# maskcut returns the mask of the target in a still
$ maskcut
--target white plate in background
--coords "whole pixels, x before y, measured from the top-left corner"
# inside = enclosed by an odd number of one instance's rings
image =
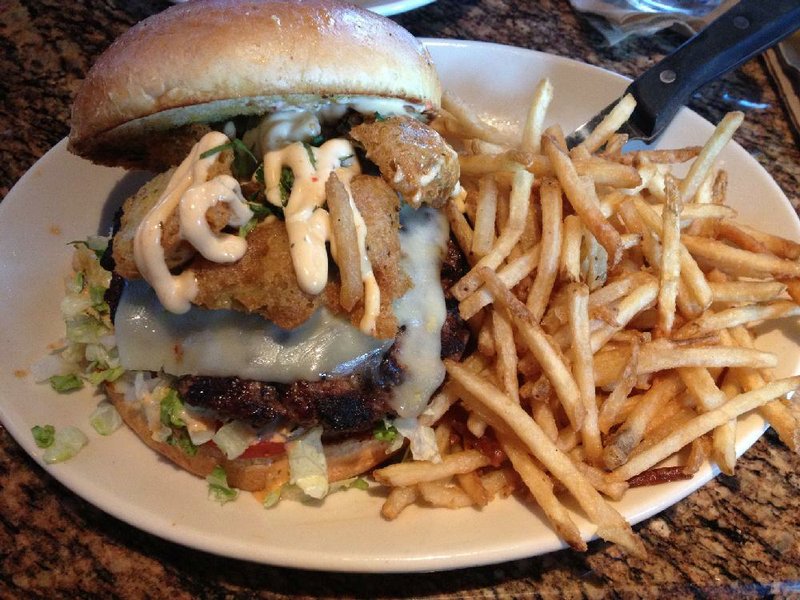
[[[355,4],[384,16],[389,16],[398,14],[419,8],[435,1],[436,0],[354,0]]]
[[[19,443],[40,465],[42,451],[35,446],[29,430],[34,424],[77,425],[87,433],[91,443],[69,462],[43,467],[67,487],[101,509],[137,527],[168,540],[221,555],[275,565],[334,571],[393,572],[451,569],[505,561],[557,550],[564,546],[535,510],[513,498],[495,501],[482,511],[411,507],[394,523],[380,518],[381,496],[352,490],[328,497],[320,507],[285,501],[266,511],[246,493],[224,507],[207,499],[206,482],[171,466],[125,428],[104,439],[92,430],[87,419],[98,399],[87,390],[60,396],[45,385],[35,385],[26,372],[63,333],[59,304],[72,250],[66,243],[96,233],[102,224],[108,224],[116,206],[143,181],[143,176],[93,165],[68,153],[62,141],[29,170],[0,205],[0,301],[0,418]],[[540,78],[546,76],[554,83],[555,95],[548,120],[571,130],[615,98],[627,85],[623,77],[566,59],[515,48],[471,42],[427,40],[445,86],[476,106],[482,115],[503,129],[524,120],[531,92]],[[800,240],[800,227],[791,205],[766,172],[737,144],[726,148],[721,156],[728,170],[730,199],[743,221]],[[692,480],[632,490],[616,506],[632,522],[637,522],[679,501],[716,474],[707,465]],[[703,144],[713,127],[691,111],[683,110],[659,142],[663,148]],[[761,343],[779,353],[782,375],[799,371],[798,330],[773,329]],[[751,416],[740,425],[737,452],[744,452],[763,432],[763,421]],[[575,520],[587,538],[593,534],[593,527],[578,515]]]

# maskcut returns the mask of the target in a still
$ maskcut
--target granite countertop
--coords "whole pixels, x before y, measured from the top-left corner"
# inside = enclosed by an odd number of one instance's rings
[[[193,551],[144,533],[104,513],[63,487],[27,456],[4,428],[0,430],[0,597],[159,597],[184,598],[317,597],[370,597],[488,598],[501,596],[586,597],[630,596],[705,597],[789,595],[800,591],[800,457],[789,452],[770,431],[738,461],[735,477],[720,476],[671,508],[635,527],[649,552],[646,559],[631,558],[614,546],[595,541],[586,554],[563,551],[540,557],[447,573],[403,575],[365,575],[314,573],[252,564]],[[67,134],[70,98],[89,65],[113,38],[141,18],[167,6],[165,2],[98,0],[0,0],[0,198],[4,197],[16,180],[46,151]],[[683,38],[671,32],[627,40],[612,48],[563,0],[442,0],[394,18],[417,36],[495,41],[565,56],[634,76],[679,44]],[[800,204],[800,151],[787,117],[761,60],[757,58],[694,97],[691,107],[714,122],[730,109],[745,110],[748,119],[735,138],[766,168],[796,207]]]

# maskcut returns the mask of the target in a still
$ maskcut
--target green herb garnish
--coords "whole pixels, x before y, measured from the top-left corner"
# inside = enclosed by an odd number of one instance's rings
[[[283,167],[281,173],[279,185],[281,200],[282,205],[285,207],[288,203],[292,188],[295,179],[293,171],[288,167]]]
[[[265,185],[264,170],[264,166],[263,162],[258,165],[255,171],[252,178],[257,182],[261,184],[262,186]]]
[[[200,154],[199,158],[204,159],[210,157],[223,151],[229,149],[233,150],[233,142],[229,141],[209,149]]]
[[[311,166],[316,169],[317,164],[315,155],[314,155],[312,147],[309,143],[303,142],[303,145],[308,155]]]
[[[255,216],[250,219],[247,223],[241,226],[238,231],[238,237],[246,238],[249,234],[256,226],[260,220]]]
[[[242,180],[250,178],[257,168],[258,161],[248,147],[240,140],[240,139],[236,138],[232,140],[214,147],[200,154],[201,159],[207,158],[226,150],[230,149],[233,153],[234,157],[231,169],[233,174],[237,179]]]
[[[40,448],[48,448],[53,444],[55,436],[55,428],[51,425],[46,425],[42,426],[36,425],[31,430],[32,435],[36,444]]]

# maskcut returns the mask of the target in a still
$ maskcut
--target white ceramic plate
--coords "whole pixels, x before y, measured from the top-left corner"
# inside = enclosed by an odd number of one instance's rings
[[[69,268],[70,252],[67,242],[104,230],[119,202],[142,182],[142,177],[92,165],[67,153],[64,141],[42,158],[20,181],[0,205],[0,291],[0,416],[10,432],[36,461],[42,461],[29,431],[33,425],[50,423],[58,427],[78,425],[89,435],[90,444],[69,462],[44,468],[68,488],[107,512],[142,529],[172,541],[222,555],[271,564],[322,570],[378,572],[450,569],[492,563],[550,552],[564,546],[535,510],[512,499],[494,502],[483,511],[410,508],[398,521],[390,523],[379,518],[380,497],[354,490],[330,496],[321,507],[285,502],[267,511],[246,494],[224,507],[206,499],[206,482],[170,466],[124,428],[106,439],[94,433],[86,419],[98,399],[87,391],[61,397],[23,374],[64,331],[59,316],[62,281]],[[523,120],[530,94],[540,77],[549,76],[556,90],[550,118],[569,131],[617,96],[626,84],[622,77],[565,59],[519,49],[486,44],[430,40],[429,45],[446,86],[476,106],[485,117],[502,128]],[[790,204],[765,171],[740,147],[732,144],[722,154],[730,175],[731,199],[744,220],[789,237],[800,238],[800,228]],[[632,522],[639,521],[677,502],[715,475],[708,466],[690,481],[632,490],[617,507]],[[691,111],[683,110],[660,142],[666,147],[703,143],[713,127]],[[796,331],[785,329],[771,331],[764,343],[780,353],[783,373],[796,372],[799,356]],[[743,453],[763,431],[763,422],[751,417],[740,428],[737,449]],[[575,517],[587,539],[593,535],[592,525]]]
[[[368,9],[381,15],[388,16],[394,15],[409,11],[429,4],[436,0],[355,0],[354,3]]]

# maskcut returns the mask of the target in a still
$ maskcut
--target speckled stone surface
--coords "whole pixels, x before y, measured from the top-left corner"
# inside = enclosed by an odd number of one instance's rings
[[[587,554],[564,552],[502,564],[447,573],[403,575],[359,575],[314,573],[250,564],[187,549],[139,531],[107,515],[65,489],[28,457],[0,426],[0,598],[200,598],[415,597],[454,598],[541,597],[751,597],[800,595],[800,462],[769,432],[739,461],[735,478],[721,476],[673,507],[636,527],[648,550],[648,559],[631,559],[616,547],[594,542]],[[70,99],[83,72],[114,37],[141,18],[165,7],[166,2],[91,0],[0,0],[0,198],[44,152],[67,134]],[[562,0],[441,0],[395,19],[418,36],[472,39],[505,43],[570,57],[635,76],[682,41],[674,32],[629,40],[613,48]],[[713,121],[732,108],[747,111],[747,121],[735,138],[769,171],[796,207],[800,204],[800,150],[762,63],[756,59],[697,95],[690,106]]]

